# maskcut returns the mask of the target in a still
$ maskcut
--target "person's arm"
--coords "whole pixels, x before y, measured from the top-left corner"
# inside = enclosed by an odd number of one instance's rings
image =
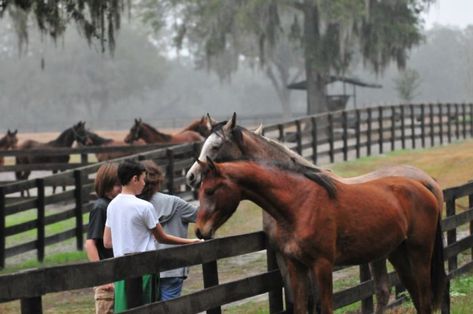
[[[104,233],[103,237],[104,247],[110,249],[112,248],[112,236],[110,227],[106,226],[105,225]]]
[[[188,244],[193,243],[200,242],[203,240],[195,239],[191,239],[183,238],[171,235],[165,232],[161,225],[158,223],[155,228],[151,230],[154,236],[158,242],[168,244]]]
[[[194,223],[196,220],[198,211],[198,207],[193,205],[190,203],[178,197],[176,197],[175,203],[177,207],[178,212],[180,213],[181,218],[184,223]]]
[[[95,239],[87,239],[85,243],[85,247],[87,255],[89,261],[98,261],[100,260],[97,247]]]

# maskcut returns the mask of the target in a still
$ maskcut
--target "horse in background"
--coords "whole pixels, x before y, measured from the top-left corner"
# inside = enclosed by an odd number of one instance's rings
[[[289,165],[296,165],[322,173],[346,184],[356,184],[378,179],[383,177],[396,176],[413,179],[429,187],[437,200],[439,208],[443,208],[443,195],[441,187],[433,178],[423,171],[415,167],[404,165],[399,165],[382,168],[361,176],[349,178],[343,178],[326,169],[316,166],[281,143],[263,136],[257,132],[252,132],[236,124],[236,113],[231,120],[218,123],[212,122],[212,133],[204,143],[198,160],[205,161],[209,157],[217,161],[240,160],[245,159],[267,161],[277,161]],[[382,313],[389,301],[390,291],[385,258],[370,263],[370,269],[374,279],[377,299],[376,313]],[[202,170],[199,163],[195,162],[186,175],[187,183],[196,188],[201,184]],[[276,225],[274,219],[263,211],[263,226],[265,233],[271,236],[275,231]],[[287,275],[286,266],[282,259],[278,258],[278,263],[283,275]]]
[[[294,313],[307,313],[309,283],[308,278],[312,277],[316,282],[322,314],[333,314],[333,297],[332,274],[335,265],[358,265],[387,257],[394,267],[401,281],[408,291],[418,313],[429,314],[441,304],[446,281],[444,265],[442,233],[440,224],[442,208],[428,186],[412,179],[401,177],[385,177],[358,184],[345,184],[326,174],[302,167],[246,161],[236,161],[217,164],[207,157],[207,162],[199,161],[204,175],[199,191],[200,208],[196,223],[196,235],[200,238],[209,239],[235,212],[241,200],[249,200],[257,204],[275,220],[276,227],[269,239],[285,257],[291,271],[289,275],[294,301]]]
[[[11,131],[8,129],[6,134],[0,139],[0,150],[4,150],[15,149],[17,145],[18,141],[17,134],[17,130]],[[4,157],[0,155],[0,165],[1,167],[4,163]]]
[[[141,145],[147,144],[141,140],[136,141],[131,144],[129,144],[123,141],[119,141],[109,138],[102,137],[96,133],[86,130],[86,134],[84,138],[78,141],[79,144],[85,146],[100,146],[104,147],[111,146],[118,146]],[[121,152],[103,152],[101,153],[95,153],[98,162],[104,161],[129,155],[134,154],[130,152],[125,153]]]
[[[18,150],[32,151],[37,150],[53,150],[59,148],[63,148],[72,147],[74,141],[83,141],[86,135],[85,131],[85,122],[80,122],[65,130],[55,139],[45,143],[32,140],[26,140],[18,146]],[[35,156],[29,155],[21,155],[16,157],[16,165],[23,165],[39,163],[68,163],[71,155],[44,155],[40,156],[36,155]],[[14,172],[17,180],[27,180],[32,171],[28,170],[19,170]],[[53,170],[53,175],[59,171]],[[53,186],[53,193],[55,189]]]
[[[177,133],[181,133],[187,131],[193,131],[199,133],[203,138],[207,138],[210,135],[212,127],[212,121],[209,115],[206,116],[202,116],[201,120],[197,119],[193,121],[192,121],[190,125],[184,128],[179,132]]]
[[[161,132],[154,128],[148,124],[143,122],[140,117],[140,119],[136,119],[134,124],[127,135],[124,140],[127,143],[131,143],[140,139],[144,140],[148,144],[154,143],[155,144],[176,144],[189,143],[199,141],[203,141],[204,138],[198,133],[194,131],[188,130],[184,130],[180,132],[173,134],[169,134]]]

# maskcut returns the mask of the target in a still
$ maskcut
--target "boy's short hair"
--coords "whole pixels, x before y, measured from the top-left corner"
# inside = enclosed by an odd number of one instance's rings
[[[121,184],[124,186],[128,184],[134,176],[138,176],[138,177],[145,172],[145,167],[140,163],[136,161],[132,160],[126,160],[118,165],[118,178]]]
[[[106,197],[106,193],[112,191],[114,185],[118,183],[118,179],[117,175],[118,163],[108,163],[104,164],[100,166],[96,174],[94,185],[95,191],[98,197]]]

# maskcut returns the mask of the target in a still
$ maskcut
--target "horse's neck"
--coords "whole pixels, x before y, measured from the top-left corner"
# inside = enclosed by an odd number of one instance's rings
[[[92,141],[94,145],[100,145],[98,146],[105,144],[111,143],[113,140],[111,139],[102,137],[97,134],[93,133],[92,132],[91,137]]]
[[[62,132],[56,139],[49,142],[48,143],[52,146],[61,146],[69,147],[73,145],[74,139],[73,131],[71,128]]]
[[[7,148],[7,139],[5,135],[4,137],[0,139],[0,148],[4,149]]]
[[[247,199],[257,204],[279,222],[291,221],[294,214],[293,208],[297,207],[297,203],[302,199],[298,196],[293,192],[301,189],[297,189],[301,182],[294,174],[280,170],[274,169],[269,170],[263,165],[252,163],[242,163],[238,162],[233,164],[226,173],[240,187],[242,194],[242,199]]]
[[[167,142],[171,140],[172,136],[168,134],[163,133],[155,129],[148,125],[144,125],[146,132],[143,133],[145,134],[144,139],[147,142]]]

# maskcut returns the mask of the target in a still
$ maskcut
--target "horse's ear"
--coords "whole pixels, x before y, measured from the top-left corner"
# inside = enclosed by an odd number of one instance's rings
[[[207,123],[208,123],[210,127],[209,129],[212,129],[217,123],[217,121],[211,118],[210,114],[208,112],[207,115]]]
[[[236,124],[236,112],[234,112],[232,116],[231,120],[228,121],[223,128],[225,131],[229,131],[233,129],[234,129],[234,128]]]
[[[16,135],[18,131],[16,128],[15,131],[12,132],[12,135]]]
[[[11,133],[10,129],[8,129],[7,132],[8,135],[12,134]]]
[[[262,136],[263,126],[264,125],[260,124],[257,129],[256,128],[254,132],[257,136],[258,135]]]

